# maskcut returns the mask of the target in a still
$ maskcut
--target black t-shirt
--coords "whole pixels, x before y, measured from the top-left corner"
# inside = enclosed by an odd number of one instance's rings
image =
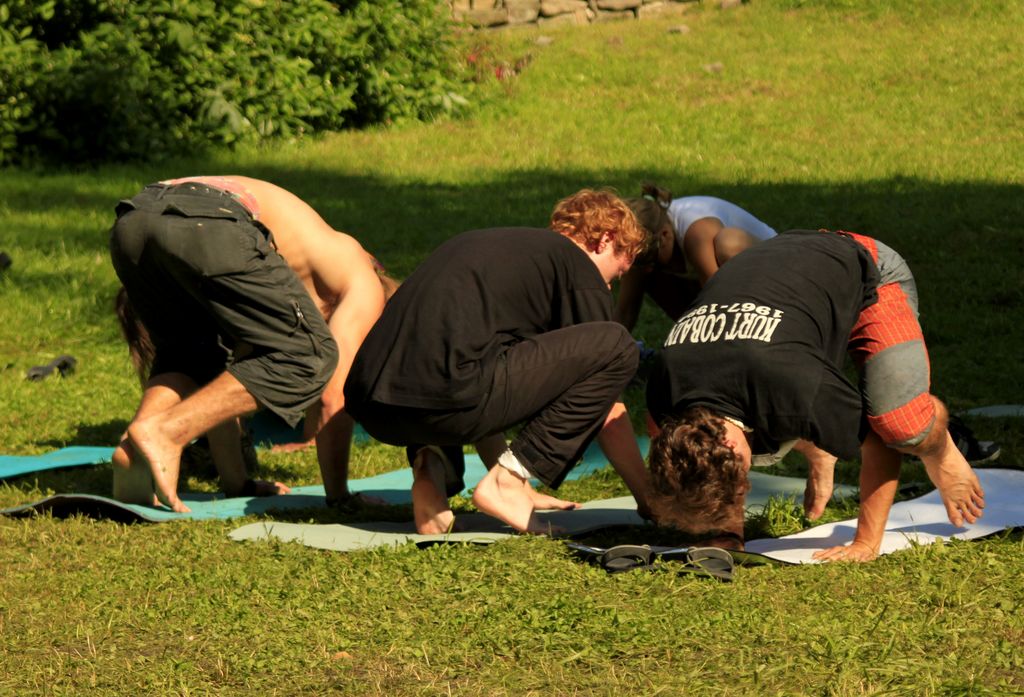
[[[541,333],[590,321],[606,321],[611,319],[611,293],[593,261],[573,241],[548,229],[503,228],[466,232],[443,243],[404,281],[359,349],[345,386],[346,403],[357,405],[363,401],[430,409],[455,409],[476,406],[490,388],[496,362],[505,347]]]
[[[648,381],[647,406],[656,422],[693,406],[705,406],[720,414],[736,418],[753,429],[752,449],[755,454],[774,452],[780,443],[797,438],[809,440],[831,453],[844,458],[855,457],[866,431],[861,395],[841,374],[850,331],[861,310],[877,300],[878,271],[868,252],[846,235],[815,231],[791,231],[752,246],[720,268],[669,334]]]

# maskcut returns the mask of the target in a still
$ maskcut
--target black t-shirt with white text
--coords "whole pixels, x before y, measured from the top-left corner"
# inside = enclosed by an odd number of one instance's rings
[[[774,452],[782,442],[798,438],[807,440],[842,458],[855,458],[866,431],[861,394],[841,374],[850,332],[861,310],[877,300],[878,271],[868,252],[850,237],[837,233],[813,231],[790,231],[750,247],[723,265],[704,287],[691,306],[670,331],[648,380],[647,400],[650,413],[657,423],[692,406],[705,406],[717,413],[738,419],[752,429],[753,454]]]
[[[612,296],[595,263],[571,240],[550,230],[529,228],[500,228],[466,232],[444,242],[404,281],[360,347],[345,385],[346,403],[370,400],[378,403],[428,409],[457,409],[476,406],[491,386],[497,360],[505,347],[542,333],[591,321],[610,321]]]

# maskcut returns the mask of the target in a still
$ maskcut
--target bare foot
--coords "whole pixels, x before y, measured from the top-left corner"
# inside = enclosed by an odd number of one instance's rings
[[[131,464],[132,456],[134,452],[129,441],[127,439],[127,434],[124,434],[120,443],[114,450],[111,461],[114,466],[124,469],[128,469]]]
[[[501,520],[520,532],[527,532],[539,534],[546,534],[551,531],[550,526],[544,524],[535,516],[533,500],[535,493],[527,480],[522,479],[501,466],[496,466],[490,470],[475,488],[472,498],[473,503],[481,511]]]
[[[355,496],[363,505],[376,506],[390,506],[394,504],[382,497],[361,493],[356,493]]]
[[[121,444],[116,448],[112,456],[113,472],[112,495],[114,499],[126,503],[145,505],[157,505],[152,476],[146,463],[136,456],[134,449],[127,440],[122,440]]]
[[[531,487],[529,487],[534,509],[537,510],[574,510],[580,507],[580,503],[560,499],[549,495],[538,492]]]
[[[412,490],[414,520],[418,534],[445,534],[454,528],[454,515],[449,506],[444,487],[444,466],[435,453],[429,449],[423,448],[417,454],[413,463],[414,480]]]
[[[947,432],[945,446],[940,454],[935,456],[921,456],[929,477],[938,490],[945,506],[950,523],[961,528],[965,522],[973,523],[982,516],[984,505],[984,492],[976,474],[953,443]]]
[[[158,425],[149,421],[132,423],[128,429],[128,436],[138,460],[146,463],[152,476],[155,493],[159,501],[176,512],[183,513],[190,512],[189,508],[181,501],[177,494],[177,487],[180,468],[181,449],[161,433]]]

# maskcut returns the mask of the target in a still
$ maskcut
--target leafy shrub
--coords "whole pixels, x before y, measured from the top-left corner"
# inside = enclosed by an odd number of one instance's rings
[[[351,73],[359,76],[353,98],[356,106],[354,120],[360,125],[410,119],[425,119],[444,112],[457,111],[468,102],[457,92],[452,80],[452,73],[456,58],[448,6],[445,2],[425,0],[365,0],[354,4],[350,11],[357,23],[357,30],[367,49],[363,71],[353,67]]]
[[[459,95],[449,22],[441,4],[430,0],[386,0],[382,2],[331,3],[326,0],[145,0],[50,1],[41,4],[15,0],[1,32],[0,115],[5,117],[0,128],[0,161],[39,156],[64,162],[157,157],[216,144],[226,144],[430,116],[459,109],[466,101]]]

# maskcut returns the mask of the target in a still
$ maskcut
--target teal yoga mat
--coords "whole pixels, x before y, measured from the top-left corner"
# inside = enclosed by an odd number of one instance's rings
[[[9,478],[46,470],[79,466],[100,464],[110,461],[114,448],[106,447],[72,446],[41,455],[16,456],[10,455],[0,456],[0,479]]]
[[[77,514],[123,521],[165,522],[169,520],[198,519],[226,519],[255,514],[264,514],[274,510],[290,510],[325,506],[323,486],[294,487],[291,494],[267,497],[244,497],[226,498],[218,494],[181,492],[180,498],[193,510],[189,513],[175,513],[165,508],[123,503],[106,497],[89,494],[58,494],[35,502],[0,510],[0,515],[25,516],[36,513],[49,512],[58,517]],[[411,468],[398,470],[348,482],[351,491],[376,496],[394,504],[409,503],[412,480]],[[569,473],[569,479],[577,479],[601,469],[608,464],[598,447],[592,446],[585,454],[583,461]],[[465,492],[476,486],[486,473],[486,468],[476,454],[466,454]],[[645,438],[639,444],[644,451],[648,445]]]
[[[0,455],[0,480],[53,469],[88,466],[110,462],[114,447],[72,446],[40,455]],[[298,442],[302,437],[302,429],[292,429],[272,415],[266,416],[261,412],[251,418],[249,427],[253,435],[254,442],[261,446],[270,446],[281,443]],[[362,428],[357,426],[354,435],[355,443],[365,443],[371,439]]]

